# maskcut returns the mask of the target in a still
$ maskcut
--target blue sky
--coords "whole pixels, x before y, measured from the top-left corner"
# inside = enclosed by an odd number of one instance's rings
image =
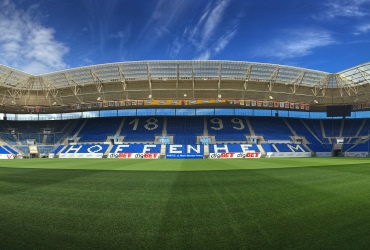
[[[207,0],[63,0],[0,0],[0,63],[33,74],[39,74],[76,67],[115,62],[145,60],[233,60],[281,64],[313,69],[334,73],[370,61],[370,0]]]

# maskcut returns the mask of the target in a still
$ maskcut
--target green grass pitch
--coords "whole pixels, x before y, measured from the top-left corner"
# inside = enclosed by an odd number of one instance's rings
[[[0,161],[0,249],[285,249],[370,249],[370,159],[348,158],[284,158],[276,159],[178,160],[100,159],[29,159]]]

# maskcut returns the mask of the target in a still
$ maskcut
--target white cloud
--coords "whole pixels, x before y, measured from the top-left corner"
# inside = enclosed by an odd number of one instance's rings
[[[370,30],[370,23],[366,23],[368,24],[364,24],[357,26],[357,27],[356,29],[358,34],[363,33],[368,33]]]
[[[237,33],[240,19],[244,17],[244,13],[242,12],[235,14],[233,19],[224,21],[225,11],[230,3],[230,0],[220,0],[214,5],[208,4],[195,26],[193,28],[187,27],[184,33],[191,45],[195,48],[197,55],[194,59],[201,60],[207,60],[224,50]]]
[[[37,19],[38,14],[35,6],[31,6],[27,11],[17,9],[15,4],[9,0],[1,0],[0,5],[0,63],[33,74],[40,74],[57,70],[65,69],[67,66],[63,59],[69,48],[62,43],[56,40],[54,36],[56,30],[43,26]]]
[[[194,59],[196,60],[209,60],[211,56],[211,52],[210,50],[206,50],[204,51],[199,55],[197,55],[199,56]]]
[[[173,42],[172,47],[171,46],[169,54],[171,58],[175,58],[180,52],[182,48],[184,43],[182,39],[181,41],[179,37],[176,37]]]
[[[199,20],[195,26],[192,30],[189,38],[192,43],[196,47],[198,51],[202,51],[203,49],[207,48],[212,39],[217,28],[223,19],[224,13],[230,2],[229,0],[221,0],[216,3],[213,9],[209,4]]]
[[[330,19],[338,17],[363,17],[369,15],[369,10],[365,10],[364,4],[369,3],[369,0],[331,0],[327,2],[322,3],[326,9],[324,13],[323,14],[315,18],[322,19]]]
[[[224,49],[233,38],[235,36],[236,32],[236,30],[234,30],[230,32],[221,37],[215,44],[214,49],[215,52],[218,53]]]
[[[333,37],[332,37],[331,33],[324,30],[307,30],[301,29],[299,30],[290,31],[281,38],[256,50],[256,56],[274,57],[282,60],[289,59],[306,56],[313,53],[313,50],[317,48],[326,46],[337,43]]]

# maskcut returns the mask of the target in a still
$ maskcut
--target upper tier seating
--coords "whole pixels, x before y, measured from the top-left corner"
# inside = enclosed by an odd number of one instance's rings
[[[358,137],[359,136],[366,136],[370,134],[370,119],[366,119],[366,121],[364,125],[359,133]]]
[[[167,117],[167,135],[173,135],[173,144],[197,144],[197,135],[202,135],[204,130],[204,122],[203,117]]]
[[[287,119],[287,120],[289,124],[299,137],[300,136],[305,137],[309,143],[308,144],[309,148],[314,152],[330,152],[332,147],[332,145],[328,145],[322,144],[316,138],[304,125],[301,120],[302,119]]]
[[[290,130],[288,126],[285,123],[282,118],[272,117],[250,117],[249,119],[256,135],[263,135],[264,139],[267,140],[290,140],[292,139],[289,137],[293,135]]]
[[[348,150],[349,149],[341,150],[344,152],[369,152],[370,145],[369,142],[365,142],[367,143],[361,143],[356,145]]]
[[[96,118],[88,119],[86,123],[81,130],[78,135],[80,138],[78,142],[103,142],[107,140],[107,136],[111,136],[115,135],[116,132],[122,119],[123,118],[114,117],[116,118]]]
[[[209,135],[215,135],[216,141],[246,141],[246,136],[251,134],[244,118],[240,117],[208,117],[207,120],[207,127]]]
[[[325,135],[328,137],[339,137],[340,135],[340,129],[342,121],[341,119],[331,119],[327,120],[322,120],[325,132]]]
[[[349,136],[356,136],[357,133],[360,127],[363,122],[363,119],[345,119],[344,122],[344,128],[342,132],[342,136],[344,137]]]
[[[320,123],[320,120],[316,119],[305,119],[304,121],[305,123],[316,136],[322,143],[326,144],[330,143],[328,139],[323,136]]]
[[[132,142],[138,141],[143,142],[154,142],[156,135],[161,135],[163,130],[163,117],[126,117],[124,124],[120,133],[120,135],[125,136],[123,141]]]

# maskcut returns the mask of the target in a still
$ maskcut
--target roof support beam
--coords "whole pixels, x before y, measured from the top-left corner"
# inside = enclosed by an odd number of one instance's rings
[[[360,72],[364,79],[368,84],[370,83],[369,78],[370,80],[370,74],[368,72],[364,71],[359,68],[357,70]]]
[[[298,89],[301,84],[306,73],[306,72],[303,71],[303,72],[298,75],[296,79],[292,82],[293,85],[291,87],[292,93],[295,94],[296,94],[297,89]]]
[[[70,89],[71,87],[72,92],[76,98],[81,104],[82,100],[79,96],[79,95],[81,91],[78,85],[75,81],[70,79],[68,75],[64,73],[64,75],[66,79],[68,82]]]
[[[220,63],[219,70],[218,78],[217,93],[217,98],[221,95],[220,90],[221,86],[222,72],[222,63]]]
[[[34,84],[35,78],[36,77],[31,77],[26,79],[24,84],[22,84],[23,87],[17,89],[11,88],[7,89],[4,94],[1,103],[2,105],[8,103],[9,101],[13,104],[15,104],[16,99],[20,99],[23,98],[24,100],[24,105],[27,105],[28,101],[30,97],[30,94]]]
[[[270,82],[275,82],[279,73],[280,67],[277,66],[276,69],[275,69],[270,77]]]
[[[93,81],[97,89],[100,99],[105,100],[105,97],[103,87],[103,81],[97,76],[95,72],[92,71],[92,69],[90,69],[90,74],[92,75]]]
[[[52,84],[46,81],[44,78],[40,77],[39,81],[42,89],[43,89],[46,101],[47,99],[48,101],[50,106],[52,106],[54,102],[57,103],[61,106],[62,102],[59,95],[59,99],[57,98],[60,93],[59,90],[54,87],[55,88],[51,88]],[[54,101],[52,104],[51,100],[53,99]]]
[[[192,64],[192,99],[196,98],[195,97],[195,93],[193,92],[195,92],[194,88],[195,90],[195,82],[194,67],[192,62],[191,66]]]
[[[358,93],[358,85],[354,85],[350,82],[349,82],[347,78],[344,78],[340,75],[335,75],[335,77],[339,91],[342,97],[343,95],[343,89],[345,90],[349,97],[350,96],[352,95],[352,91],[356,96]]]
[[[149,64],[147,64],[147,75],[149,90],[149,95],[152,95],[152,81],[151,74],[149,68]]]
[[[122,86],[124,93],[126,101],[128,99],[127,84],[126,79],[123,73],[122,68],[118,66],[119,76],[120,81],[122,84]]]
[[[176,78],[176,100],[178,99],[179,85],[179,63],[177,63]]]
[[[249,64],[249,65],[245,74],[244,87],[243,91],[242,92],[242,98],[245,98],[245,94],[247,90],[248,86],[248,84],[250,77],[252,69],[252,64]]]
[[[8,72],[10,73],[4,74],[0,77],[0,81],[2,81],[3,76],[4,78],[3,82],[6,83],[6,82],[9,78],[13,72],[13,71]]]

